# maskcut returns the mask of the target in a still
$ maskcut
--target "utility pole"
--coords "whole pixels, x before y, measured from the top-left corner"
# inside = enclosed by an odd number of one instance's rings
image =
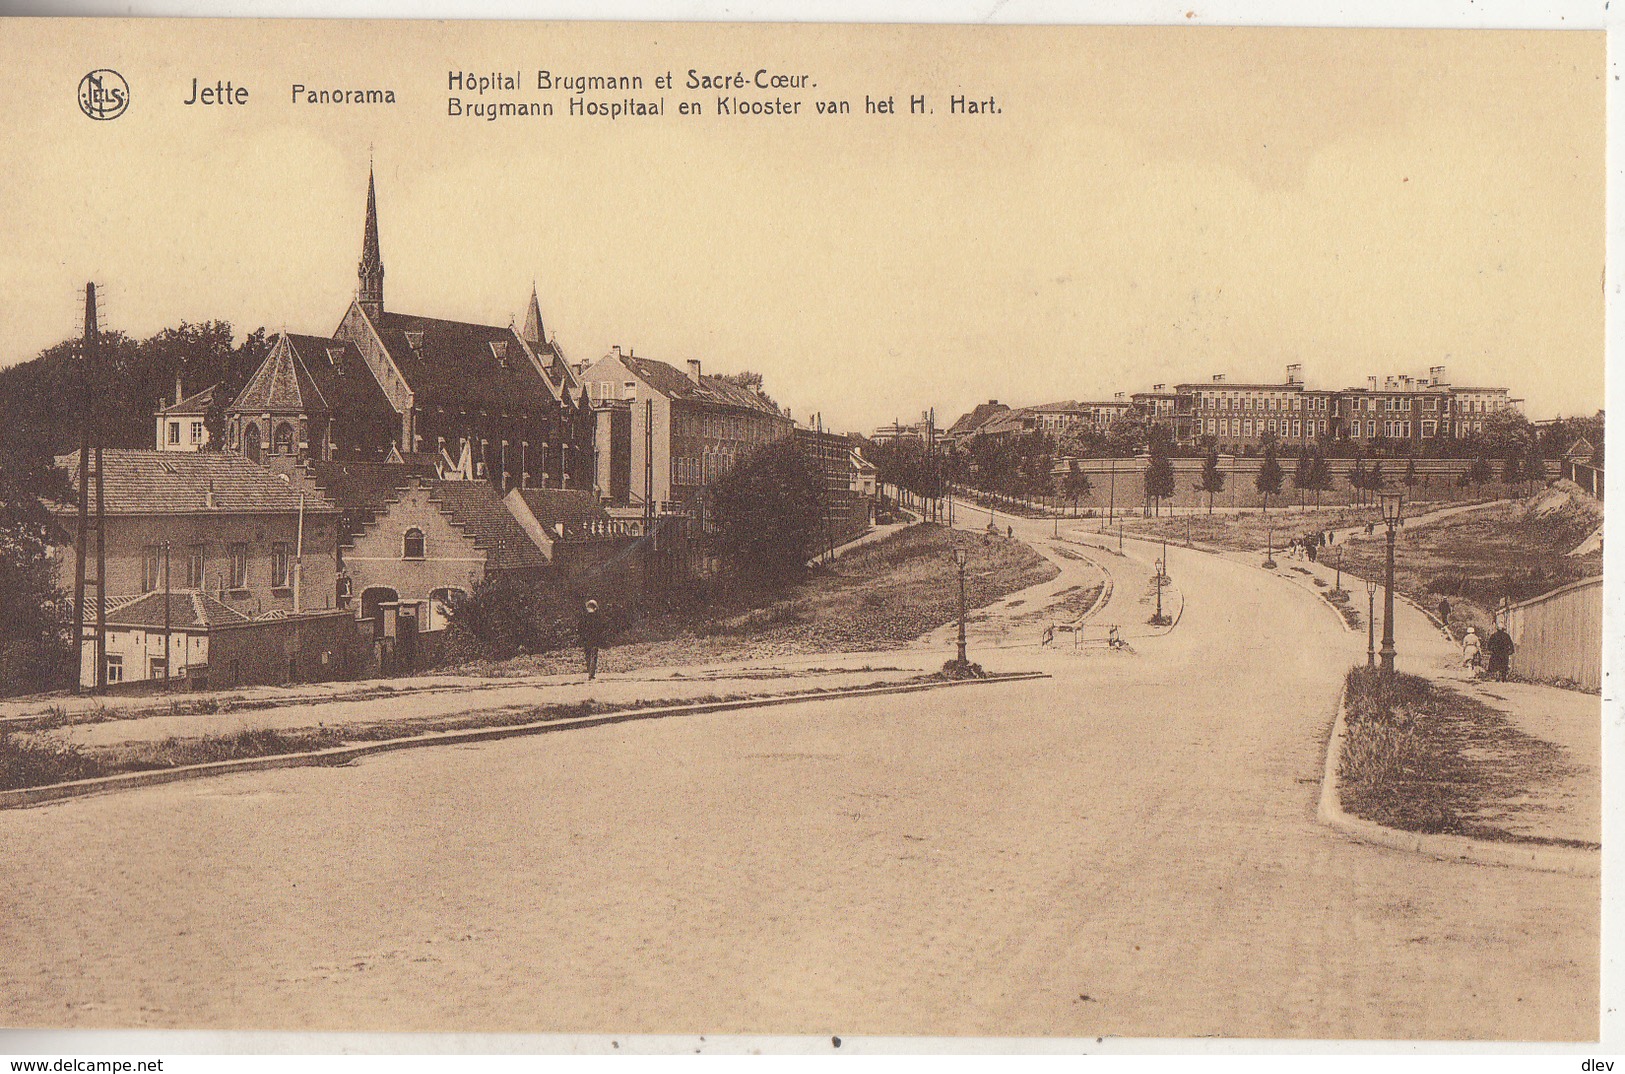
[[[75,548],[75,690],[84,688],[84,655],[87,627],[87,591],[93,588],[96,612],[91,640],[95,690],[99,692],[106,688],[105,502],[103,472],[103,432],[97,410],[99,359],[99,335],[95,283],[86,283],[84,319],[79,368],[82,391],[80,417],[80,453],[78,473],[78,513]],[[93,578],[88,567],[89,545],[93,530],[96,548],[96,563]],[[93,513],[90,488],[93,480],[95,487]]]
[[[171,681],[172,643],[172,629],[170,604],[171,588],[170,563],[171,565],[170,541],[166,539],[160,542],[160,547],[163,557],[164,589],[164,686],[167,691]]]

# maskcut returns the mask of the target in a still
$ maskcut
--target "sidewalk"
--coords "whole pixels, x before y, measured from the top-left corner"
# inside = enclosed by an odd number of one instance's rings
[[[36,732],[54,741],[94,747],[235,733],[246,730],[291,730],[398,724],[408,731],[413,725],[447,718],[592,701],[628,706],[657,702],[740,697],[766,698],[807,691],[902,683],[941,666],[942,653],[888,652],[817,657],[795,662],[750,662],[745,664],[652,669],[645,673],[606,675],[589,682],[583,675],[539,676],[516,680],[476,680],[478,687],[378,693],[211,713],[154,711]]]
[[[1544,842],[1561,841],[1601,843],[1601,714],[1598,696],[1548,686],[1483,680],[1461,666],[1460,651],[1454,640],[1446,640],[1435,617],[1400,594],[1395,597],[1396,664],[1401,671],[1419,675],[1478,700],[1504,715],[1516,732],[1531,741],[1512,743],[1487,742],[1480,748],[1498,755],[1507,766],[1507,779],[1516,789],[1479,820],[1524,839]],[[1330,586],[1335,572],[1323,563],[1277,558],[1280,576],[1303,587],[1319,590],[1310,579],[1319,578]],[[1362,624],[1355,632],[1363,648],[1367,603],[1363,580],[1345,571],[1342,580],[1361,616]],[[1376,636],[1381,643],[1383,607],[1381,588],[1376,598]],[[1546,758],[1541,763],[1530,764],[1531,755]],[[1261,563],[1261,556],[1245,557],[1233,557]]]

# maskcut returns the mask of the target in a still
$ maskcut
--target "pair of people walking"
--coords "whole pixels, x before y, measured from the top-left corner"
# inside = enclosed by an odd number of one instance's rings
[[[1511,637],[1503,626],[1498,624],[1488,639],[1481,639],[1475,628],[1469,626],[1463,639],[1463,666],[1476,669],[1484,666],[1488,676],[1505,682],[1510,672],[1510,658],[1516,648]],[[1486,657],[1488,662],[1485,668]]]

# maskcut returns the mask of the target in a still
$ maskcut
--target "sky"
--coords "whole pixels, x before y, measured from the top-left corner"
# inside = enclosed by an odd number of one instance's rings
[[[432,316],[507,324],[537,287],[547,328],[572,360],[595,360],[615,345],[678,365],[697,357],[708,372],[756,371],[797,417],[856,432],[933,407],[943,423],[989,397],[1017,405],[1141,390],[1156,382],[1280,380],[1291,361],[1319,388],[1446,365],[1454,383],[1508,386],[1533,418],[1592,412],[1603,405],[1604,35],[1591,32],[587,24],[244,22],[52,22],[12,23],[0,38],[0,122],[13,164],[0,179],[0,365],[25,360],[78,329],[85,280],[98,282],[103,325],[140,336],[185,319],[330,334],[355,290],[369,154],[377,176],[386,308]],[[475,119],[447,116],[448,71],[520,73],[524,90],[482,100],[549,100],[564,113],[569,94],[533,90],[536,71],[642,74],[641,99],[666,98],[660,119]],[[711,115],[718,92],[683,88],[687,71],[807,74],[810,87],[740,95],[802,101],[798,116]],[[81,115],[74,88],[93,68],[117,69],[132,89],[128,112],[105,123]],[[394,106],[294,105],[290,86],[393,89]],[[249,88],[245,105],[186,106],[193,81]],[[949,115],[951,94],[996,102],[994,114]],[[855,114],[822,118],[813,101],[851,100]],[[865,97],[892,98],[901,114],[865,114]],[[909,95],[925,94],[933,114],[907,115]],[[703,102],[707,115],[675,115],[686,100]]]

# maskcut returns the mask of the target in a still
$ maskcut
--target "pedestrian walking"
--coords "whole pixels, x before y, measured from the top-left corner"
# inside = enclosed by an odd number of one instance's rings
[[[1441,598],[1439,605],[1439,616],[1442,623],[1446,626],[1449,624],[1452,608],[1450,603],[1447,598]]]
[[[1462,643],[1463,666],[1476,669],[1482,666],[1482,642],[1475,628],[1470,626],[1465,633]]]
[[[1488,674],[1502,681],[1506,680],[1510,670],[1510,659],[1515,647],[1510,635],[1503,626],[1497,624],[1497,629],[1492,633],[1485,644],[1485,650],[1488,655]]]
[[[587,599],[578,622],[578,638],[584,654],[589,680],[595,679],[600,649],[603,645],[605,634],[605,621],[598,601],[594,599]]]
[[[1307,544],[1307,554],[1310,562],[1314,564],[1317,560],[1317,544],[1312,541]]]
[[[1013,525],[1007,527],[1007,538],[1013,538]]]

